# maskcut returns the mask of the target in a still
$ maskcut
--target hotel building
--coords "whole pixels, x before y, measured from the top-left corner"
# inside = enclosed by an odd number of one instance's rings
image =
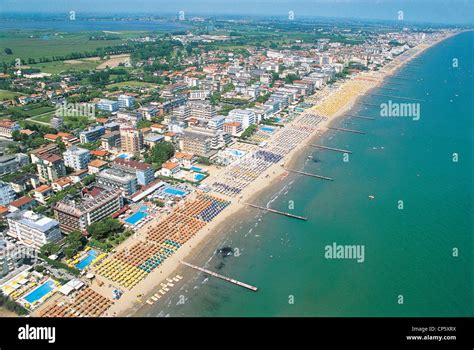
[[[84,233],[89,225],[111,215],[120,210],[123,206],[123,199],[119,190],[113,189],[105,189],[98,187],[92,187],[85,190],[85,193],[79,203],[73,201],[63,200],[54,205],[53,209],[56,220],[60,222],[60,227],[63,232],[69,233],[76,230]]]
[[[59,222],[41,214],[35,213],[32,211],[17,211],[8,215],[7,219],[9,227],[7,234],[19,240],[19,241],[27,246],[38,249],[43,245],[47,243],[60,241],[61,237],[61,233],[59,227]]]
[[[133,154],[140,153],[144,146],[144,141],[143,134],[139,129],[129,127],[125,127],[120,129],[121,150],[126,153]]]
[[[85,149],[76,147],[72,147],[63,152],[64,162],[65,166],[72,168],[75,170],[87,169],[88,164],[90,160],[90,152]]]

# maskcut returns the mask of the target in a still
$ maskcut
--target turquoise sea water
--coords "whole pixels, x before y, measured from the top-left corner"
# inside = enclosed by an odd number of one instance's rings
[[[330,131],[317,143],[353,151],[348,162],[343,162],[343,154],[307,148],[297,167],[305,171],[333,177],[336,181],[330,182],[292,175],[259,195],[258,203],[289,212],[289,201],[294,201],[294,214],[309,217],[307,222],[293,220],[285,217],[248,210],[215,234],[206,246],[198,247],[197,254],[190,262],[259,287],[259,291],[254,293],[186,268],[179,271],[186,278],[156,305],[143,307],[135,315],[156,316],[463,316],[473,315],[472,207],[473,197],[472,171],[473,65],[473,31],[457,35],[428,50],[398,72],[400,79],[388,79],[386,86],[398,91],[380,89],[377,93],[426,99],[421,104],[421,117],[418,122],[408,118],[384,118],[379,116],[379,107],[360,104],[350,113],[376,117],[374,121],[348,118],[337,121],[336,126],[366,131],[365,135],[352,134]],[[364,245],[365,261],[325,259],[325,246],[335,243],[345,245]],[[389,101],[388,97],[370,96],[362,100],[375,105]],[[237,254],[225,257],[215,251],[223,247],[232,247]],[[452,67],[453,57],[458,59],[459,67]],[[460,161],[452,162],[453,153],[457,153]],[[403,200],[403,210],[398,209],[399,200]],[[375,200],[369,200],[368,195],[375,195]],[[453,257],[455,247],[460,253]]]

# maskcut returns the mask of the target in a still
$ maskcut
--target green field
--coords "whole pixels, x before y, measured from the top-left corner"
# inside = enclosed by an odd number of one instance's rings
[[[33,117],[37,116],[54,111],[54,107],[48,106],[42,106],[39,104],[28,104],[28,105],[16,107],[12,108],[11,110],[19,113],[27,117]]]
[[[125,82],[116,83],[108,85],[107,84],[107,88],[115,88],[113,87],[120,88],[128,87],[135,88],[156,88],[157,86],[156,84],[146,83],[148,82],[132,81],[129,81]]]
[[[0,62],[10,62],[18,58],[24,59],[33,58],[37,60],[42,57],[51,57],[57,55],[63,55],[78,52],[92,51],[100,47],[120,45],[126,40],[115,40],[99,41],[89,40],[91,33],[62,33],[36,32],[32,34],[21,32],[5,32],[0,34],[0,49],[1,53],[6,48],[12,49],[13,55],[0,55]]]
[[[67,71],[73,71],[94,70],[102,61],[99,60],[97,61],[81,59],[81,60],[62,61],[48,62],[29,65],[32,68],[40,69],[44,73],[56,74]]]
[[[38,115],[31,118],[30,120],[35,121],[43,122],[44,123],[48,123],[48,125],[51,121],[51,120],[55,113],[56,112],[52,111],[50,112],[45,113],[47,114]]]
[[[0,101],[9,100],[13,99],[18,96],[20,96],[20,93],[15,92],[11,91],[4,90],[0,90]]]

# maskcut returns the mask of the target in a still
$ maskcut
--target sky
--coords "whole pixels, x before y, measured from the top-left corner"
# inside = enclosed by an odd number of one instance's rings
[[[183,10],[188,15],[240,15],[263,16],[288,16],[288,11],[293,11],[296,20],[299,16],[343,17],[341,18],[396,20],[399,12],[403,10],[403,16],[406,21],[417,22],[448,23],[459,24],[474,24],[474,0],[295,0],[291,1],[287,0],[0,0],[0,12],[34,12],[53,13],[70,11],[107,14],[148,14],[152,16],[169,15]]]

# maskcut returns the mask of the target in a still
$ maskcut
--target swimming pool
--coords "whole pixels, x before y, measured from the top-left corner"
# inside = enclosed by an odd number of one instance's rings
[[[203,180],[206,176],[204,174],[198,173],[199,174],[194,174],[194,181],[199,181]]]
[[[186,192],[172,187],[168,187],[162,191],[164,192],[164,193],[175,196],[179,196],[181,197],[187,194],[186,193]]]
[[[191,166],[191,170],[197,172],[201,172],[204,170],[201,168],[197,167],[193,166],[192,168]]]
[[[274,128],[268,127],[260,127],[260,131],[261,130],[268,132],[274,132]]]
[[[55,287],[54,281],[50,280],[49,280],[34,290],[26,296],[24,298],[28,303],[32,304],[32,303],[41,299],[53,290]]]
[[[88,255],[78,263],[75,266],[77,269],[82,270],[86,268],[87,266],[91,264],[93,260],[98,256],[97,251],[93,250],[88,251]]]
[[[136,225],[137,221],[138,222],[147,216],[149,215],[145,212],[139,211],[137,212],[125,220],[125,222],[132,225]]]
[[[126,154],[121,154],[117,156],[117,158],[124,159],[128,158],[128,155]]]
[[[228,153],[234,156],[238,157],[242,157],[245,153],[245,152],[240,150],[234,149],[227,149]]]

